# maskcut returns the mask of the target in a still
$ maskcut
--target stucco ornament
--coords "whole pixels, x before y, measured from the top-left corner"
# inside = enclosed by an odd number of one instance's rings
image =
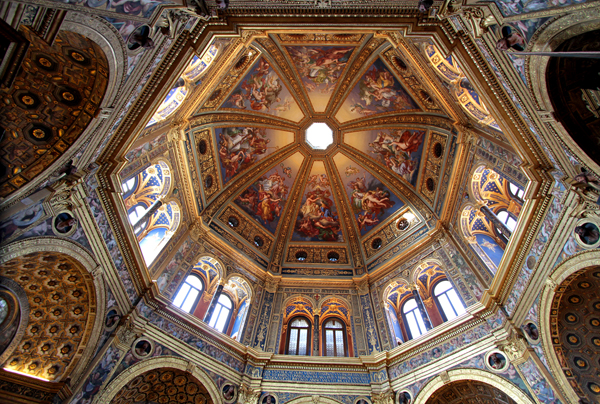
[[[525,354],[528,348],[526,340],[522,337],[517,335],[512,335],[505,344],[501,346],[501,350],[506,353],[510,361],[517,364],[525,360]]]
[[[392,390],[388,390],[386,391],[381,393],[373,394],[372,396],[372,400],[373,404],[394,404],[394,394]]]
[[[254,389],[250,387],[245,385],[241,385],[239,389],[237,404],[256,404],[261,394],[260,389]]]

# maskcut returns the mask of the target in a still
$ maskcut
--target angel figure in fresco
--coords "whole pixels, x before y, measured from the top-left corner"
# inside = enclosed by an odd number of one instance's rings
[[[494,244],[487,240],[485,240],[485,241],[481,243],[481,245],[489,250],[493,253],[496,253],[495,248],[498,246]]]
[[[394,130],[389,133],[379,132],[374,142],[369,143],[373,153],[379,154],[382,159],[388,168],[400,175],[404,177],[407,181],[411,181],[413,175],[417,166],[417,162],[416,158],[410,156],[417,151],[424,141],[425,131]]]
[[[371,213],[371,214],[364,212],[366,213],[360,213],[357,218],[357,221],[359,225],[359,230],[363,230],[364,228],[368,226],[372,226],[376,225],[379,221],[379,220],[375,215]]]
[[[329,181],[325,174],[320,175],[312,175],[307,184],[307,188],[313,189],[307,193],[305,201],[301,207],[296,225],[296,231],[306,237],[311,237],[316,238],[321,241],[336,241],[341,228],[339,220],[333,208],[333,201],[328,187]]]
[[[246,127],[248,128],[224,128],[220,134],[219,147],[219,154],[223,165],[226,171],[225,178],[231,178],[238,173],[257,161],[258,157],[266,153],[270,140],[266,136],[265,129]]]
[[[265,225],[273,221],[280,216],[282,208],[288,192],[288,188],[284,183],[285,179],[276,172],[267,177],[263,177],[257,182],[258,190],[258,198],[255,213],[262,221]]]
[[[360,97],[368,107],[370,105],[375,101],[379,102],[385,108],[389,107],[397,96],[397,92],[393,87],[395,83],[393,76],[388,71],[380,70],[374,66],[364,77],[364,79],[359,82],[360,90]]]
[[[345,173],[346,177],[348,177],[359,173],[359,172],[358,168],[350,166],[348,166],[347,168],[346,166]]]
[[[305,86],[309,92],[315,91],[321,86],[321,93],[330,93],[334,88],[340,75],[352,52],[353,48],[336,48],[324,49],[320,47],[315,47],[311,48],[305,47],[290,47],[289,50],[294,63],[303,79]]]
[[[382,189],[376,181],[371,181],[367,187],[366,182],[366,174],[362,178],[357,177],[355,181],[351,181],[348,185],[352,190],[350,198],[353,209],[358,215],[357,220],[360,230],[376,225],[379,221],[378,217],[384,214],[385,210],[393,206],[396,202],[391,200],[389,191]]]
[[[249,105],[252,110],[264,112],[273,112],[277,113],[289,110],[291,106],[291,100],[287,99],[282,103],[280,96],[283,86],[275,73],[271,68],[269,62],[264,59],[260,59],[257,67],[252,70],[247,78],[242,83],[239,89],[233,93],[227,102],[237,108],[246,109]]]

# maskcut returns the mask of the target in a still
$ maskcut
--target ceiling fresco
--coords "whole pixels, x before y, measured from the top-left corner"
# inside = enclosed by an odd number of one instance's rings
[[[342,46],[288,46],[286,49],[300,78],[315,111],[316,112],[323,112],[326,108],[333,92],[354,50],[354,47]]]
[[[414,186],[416,185],[424,143],[425,143],[426,131],[422,130],[402,129],[390,129],[387,128],[375,130],[345,133],[344,138],[344,142],[350,146],[364,153],[366,152],[374,154],[378,160],[409,183]],[[350,173],[345,172],[347,176]]]
[[[292,240],[295,241],[336,241],[343,242],[343,238],[341,226],[336,205],[334,201],[328,174],[325,170],[325,164],[321,161],[315,161],[309,175],[301,202],[300,208],[296,216],[296,220]]]
[[[411,51],[402,50],[383,37],[370,33],[317,33],[298,30],[291,33],[269,32],[232,43],[226,52],[218,52],[212,61],[212,74],[203,76],[202,82],[191,89],[182,104],[182,114],[173,113],[172,120],[190,119],[189,175],[195,188],[190,193],[197,201],[202,222],[223,242],[233,245],[255,265],[285,275],[352,276],[380,266],[388,252],[426,236],[435,225],[434,207],[442,206],[446,195],[443,184],[449,182],[453,162],[446,140],[453,134],[449,131],[460,110],[480,124],[482,117],[472,117],[464,104],[446,112],[449,99],[456,101],[458,89],[454,81],[467,78],[450,60],[434,64],[442,53],[428,54],[424,46],[416,43]],[[313,147],[306,141],[305,130],[315,123],[324,123],[331,129],[333,142],[330,146]],[[442,77],[442,70],[450,67],[451,77]],[[469,103],[480,99],[470,92]]]
[[[345,122],[365,116],[402,111],[418,111],[420,108],[395,77],[381,59],[377,59],[360,78],[350,93],[346,98],[336,117],[340,122]]]
[[[350,204],[356,220],[361,235],[364,235],[391,216],[405,203],[401,200],[382,183],[381,180],[349,158],[345,155],[338,153],[333,159],[342,179],[348,200]]]
[[[227,108],[247,110],[263,113],[280,117],[297,122],[301,120],[304,116],[290,92],[284,84],[279,76],[272,67],[270,62],[264,58],[260,58],[233,91],[225,103],[221,108]]]
[[[291,132],[272,129],[251,127],[227,127],[227,128],[215,128],[218,149],[222,182],[225,184],[239,173],[243,171],[259,160],[279,149],[290,144],[294,141],[294,134]]]

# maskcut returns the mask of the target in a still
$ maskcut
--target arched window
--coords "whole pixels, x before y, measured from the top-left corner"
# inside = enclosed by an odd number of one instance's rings
[[[452,285],[449,281],[445,280],[438,283],[434,288],[434,297],[437,303],[441,313],[444,316],[445,322],[465,313],[465,308]]]
[[[515,185],[513,183],[509,182],[509,190],[510,194],[519,200],[522,201],[524,196],[524,191]]]
[[[323,332],[324,356],[341,356],[339,357],[347,356],[347,346],[345,328],[344,324],[341,320],[334,318],[325,321],[323,328]]]
[[[291,321],[288,330],[287,354],[292,355],[310,355],[309,344],[311,331],[310,333],[311,327],[310,323],[305,317],[297,317]]]
[[[504,210],[498,212],[496,216],[501,222],[505,224],[508,229],[512,232],[515,228],[517,223],[517,221],[508,211]]]
[[[135,225],[138,221],[144,215],[147,210],[145,207],[138,205],[129,213],[129,218],[131,225]]]
[[[222,293],[219,297],[217,302],[209,324],[212,327],[221,332],[225,332],[229,323],[232,311],[233,304],[231,298],[224,293]]]
[[[174,300],[174,305],[179,308],[188,313],[190,313],[194,309],[199,298],[203,290],[203,285],[199,277],[195,275],[189,275],[181,286]]]
[[[411,339],[417,338],[425,333],[426,329],[421,312],[417,306],[416,300],[413,297],[404,303],[402,311],[403,311],[403,316],[406,324],[408,324],[408,332]]]
[[[124,193],[126,193],[132,190],[135,184],[136,180],[135,176],[122,184],[122,188]]]

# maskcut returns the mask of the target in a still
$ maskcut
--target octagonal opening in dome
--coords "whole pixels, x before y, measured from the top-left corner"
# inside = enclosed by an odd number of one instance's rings
[[[325,123],[321,122],[315,122],[310,125],[306,130],[306,143],[313,149],[320,150],[324,150],[333,143],[333,132],[331,128]]]

